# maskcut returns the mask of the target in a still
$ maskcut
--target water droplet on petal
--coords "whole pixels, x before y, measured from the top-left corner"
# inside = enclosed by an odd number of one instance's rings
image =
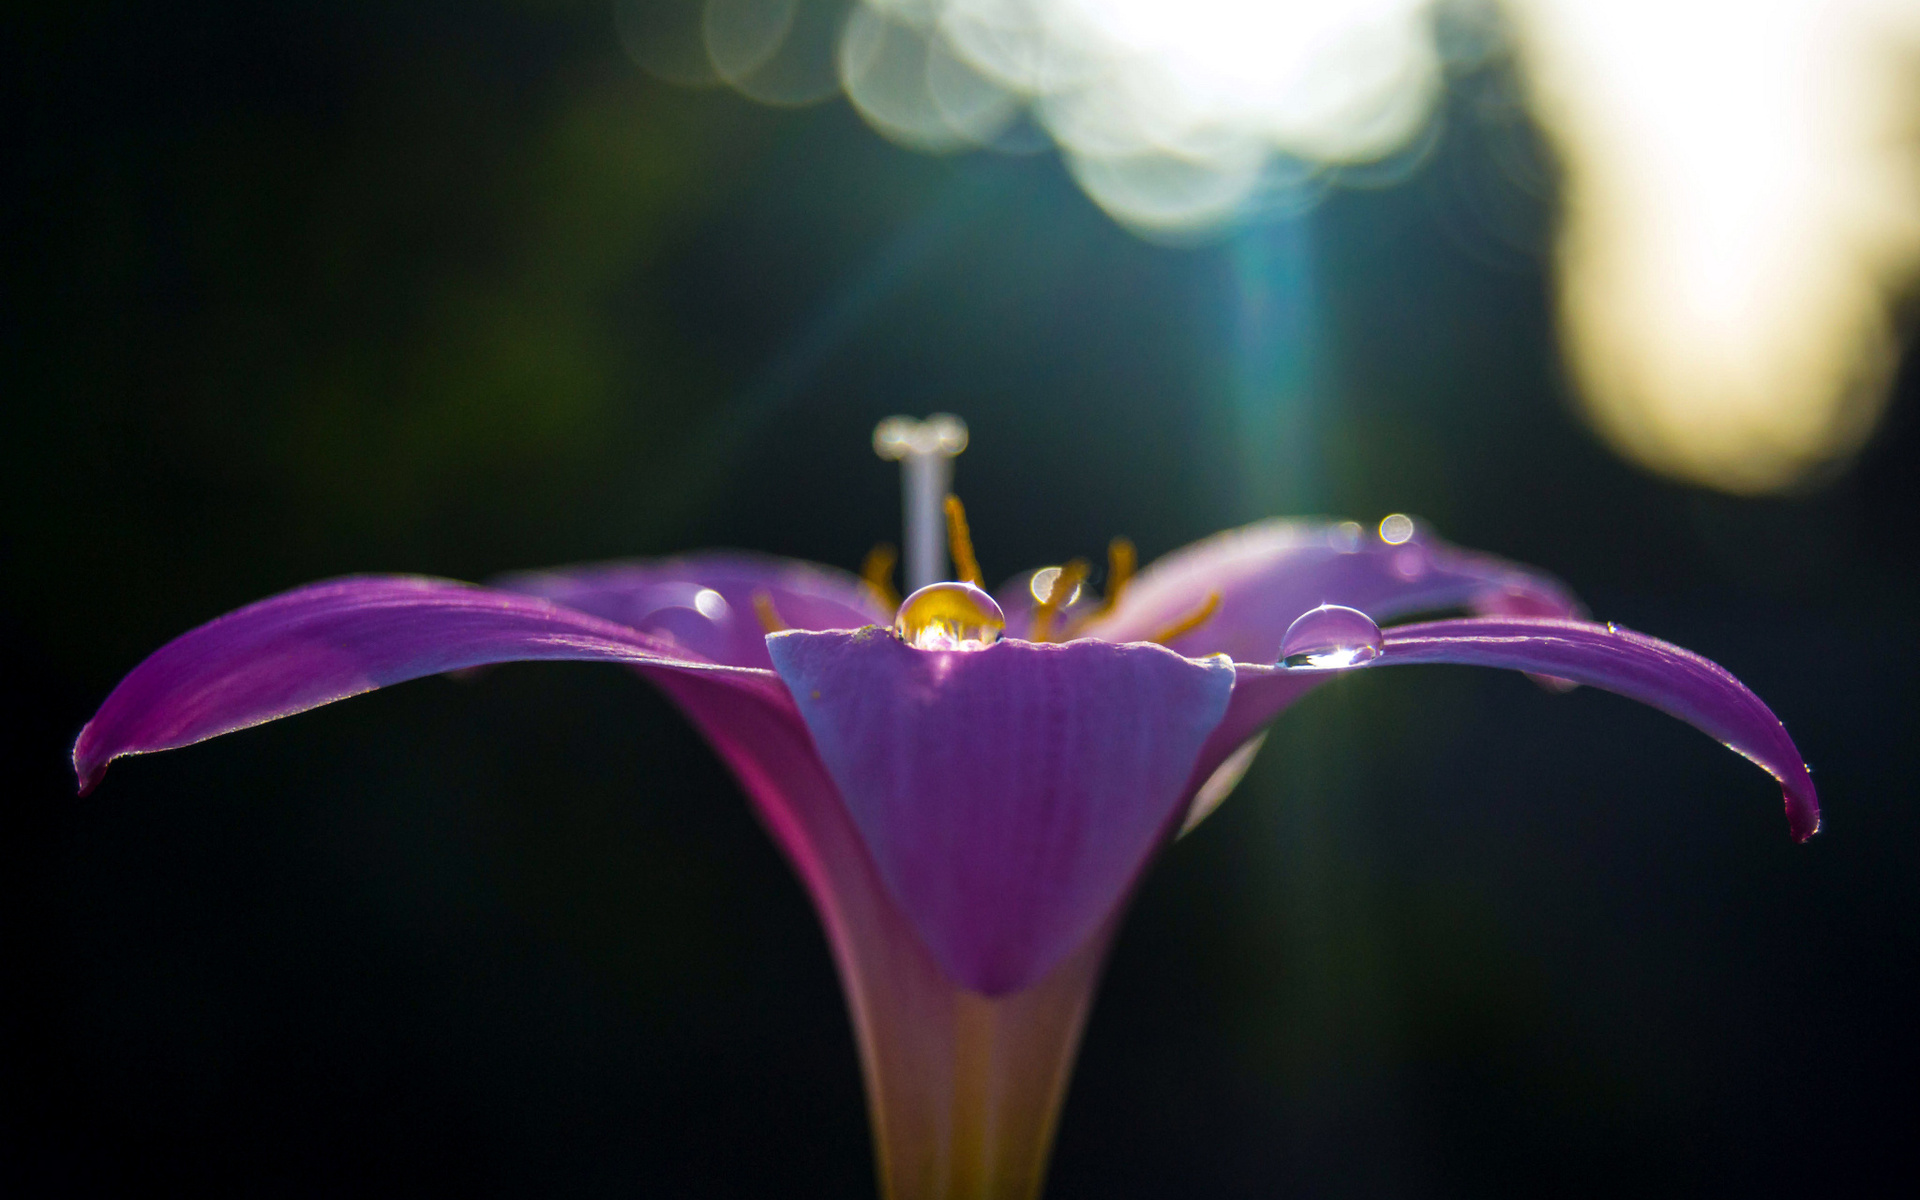
[[[1412,538],[1416,531],[1415,522],[1406,514],[1396,513],[1388,516],[1381,521],[1379,528],[1379,535],[1382,541],[1391,545],[1404,544]]]
[[[693,606],[703,617],[717,621],[725,618],[729,613],[730,607],[722,594],[710,588],[702,588],[694,595]]]
[[[1062,567],[1050,566],[1035,571],[1029,580],[1029,590],[1035,601],[1043,604],[1048,602],[1055,584],[1062,572]],[[1060,608],[1069,606],[1080,598],[1082,586],[1076,582],[1071,594],[1054,607]]]
[[[1343,521],[1333,526],[1328,533],[1329,546],[1342,553],[1353,553],[1358,551],[1364,531],[1357,521]]]
[[[1379,656],[1383,647],[1383,637],[1378,625],[1362,611],[1338,605],[1322,605],[1303,614],[1292,623],[1282,639],[1279,655],[1281,666],[1291,669],[1337,669],[1363,666]]]
[[[938,650],[981,650],[998,640],[1005,626],[1004,612],[992,597],[978,587],[960,582],[941,582],[919,589],[905,599],[898,610],[894,625],[896,635],[917,649]]]

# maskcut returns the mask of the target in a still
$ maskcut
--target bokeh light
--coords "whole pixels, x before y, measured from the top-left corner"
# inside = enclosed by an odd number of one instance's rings
[[[1667,475],[1747,494],[1789,486],[1860,447],[1881,411],[1895,346],[1888,305],[1920,265],[1920,160],[1913,152],[1920,5],[1903,0],[1526,0],[1515,9],[1537,113],[1556,141],[1566,167],[1559,278],[1563,339],[1585,405],[1601,432],[1630,457]]]
[[[1299,189],[1325,168],[1378,161],[1400,152],[1425,128],[1442,79],[1425,0],[1187,0],[858,0],[668,0],[663,4],[622,4],[621,32],[635,58],[663,78],[684,82],[725,81],[747,94],[783,104],[819,98],[829,67],[852,104],[882,134],[918,149],[946,151],[989,146],[1017,150],[1037,148],[1042,132],[1058,145],[1080,185],[1114,217],[1143,233],[1174,236],[1208,230],[1268,204],[1297,204]],[[838,27],[830,59],[820,32]]]
[[[1889,308],[1920,265],[1920,164],[1913,152],[1920,5],[1904,0],[1508,0],[1505,4],[1413,0],[622,0],[620,29],[632,55],[661,78],[724,83],[771,104],[807,103],[839,92],[886,137],[926,151],[1058,147],[1079,186],[1115,219],[1150,238],[1189,239],[1258,215],[1304,208],[1343,170],[1384,161],[1416,166],[1434,131],[1432,114],[1446,75],[1436,30],[1510,26],[1533,108],[1565,165],[1558,282],[1565,357],[1592,424],[1627,457],[1669,476],[1741,494],[1789,488],[1855,452],[1875,426],[1896,346]]]

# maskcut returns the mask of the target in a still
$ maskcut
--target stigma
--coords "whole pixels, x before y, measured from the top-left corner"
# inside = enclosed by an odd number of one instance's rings
[[[898,609],[893,627],[896,635],[915,649],[974,651],[987,648],[999,639],[1005,625],[1004,612],[991,596],[975,585],[961,582],[939,582],[922,588],[908,596]]]

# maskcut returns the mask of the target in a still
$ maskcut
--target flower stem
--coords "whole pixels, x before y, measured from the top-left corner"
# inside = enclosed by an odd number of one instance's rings
[[[954,987],[927,961],[928,973],[904,989],[902,978],[847,980],[850,991],[887,993],[854,1003],[867,1075],[883,1191],[888,1200],[1036,1200],[1040,1196],[1059,1109],[1109,938],[1105,932],[1030,989],[991,999]]]

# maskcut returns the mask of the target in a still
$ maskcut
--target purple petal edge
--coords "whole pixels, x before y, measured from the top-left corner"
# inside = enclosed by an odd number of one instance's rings
[[[655,665],[722,673],[747,686],[780,689],[772,672],[712,664],[648,634],[532,597],[419,576],[351,577],[310,585],[257,602],[185,633],[156,651],[119,683],[77,738],[72,757],[81,795],[93,790],[114,758],[176,748],[405,680],[470,667],[520,660],[583,660]]]
[[[893,614],[856,575],[798,560],[741,551],[706,551],[667,558],[615,561],[508,574],[490,581],[490,587],[542,597],[569,608],[668,638],[705,659],[734,666],[772,668],[754,597],[764,596],[781,622],[792,629],[850,629],[891,622]],[[702,591],[717,593],[722,603],[699,608]]]
[[[1357,608],[1379,621],[1463,605],[1482,615],[1584,617],[1582,605],[1562,583],[1539,570],[1451,545],[1420,523],[1406,542],[1388,543],[1350,523],[1339,524],[1273,519],[1219,533],[1164,556],[1143,570],[1127,588],[1113,611],[1086,624],[1083,635],[1116,641],[1144,640],[1191,614],[1214,593],[1219,605],[1208,620],[1167,644],[1184,655],[1226,653],[1237,662],[1272,662],[1286,628],[1303,612],[1325,602]],[[1009,632],[1026,627],[1013,608],[1008,608]]]
[[[1608,625],[1549,618],[1497,617],[1438,621],[1387,629],[1383,654],[1369,666],[1443,663],[1500,667],[1562,678],[1627,696],[1689,723],[1762,768],[1780,782],[1790,829],[1796,840],[1805,841],[1821,828],[1817,796],[1803,759],[1778,718],[1759,697],[1726,670],[1696,653],[1646,635]]]

